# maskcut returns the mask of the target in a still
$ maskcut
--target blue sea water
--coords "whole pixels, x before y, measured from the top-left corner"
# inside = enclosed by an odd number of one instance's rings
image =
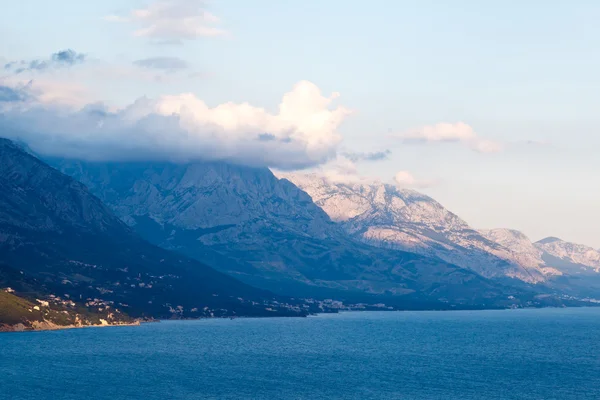
[[[600,399],[600,308],[489,311],[343,313],[305,318],[172,321],[132,327],[97,328],[46,332],[0,334],[0,399],[145,399],[441,399]]]

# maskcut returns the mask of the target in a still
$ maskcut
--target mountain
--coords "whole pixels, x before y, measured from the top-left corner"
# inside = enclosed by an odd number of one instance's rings
[[[95,311],[115,310],[113,314],[127,314],[132,317],[162,318],[231,315],[298,315],[304,312],[279,305],[272,294],[246,285],[199,262],[165,250],[145,241],[125,224],[82,184],[56,170],[8,140],[0,138],[0,285],[11,288],[11,294],[22,296],[29,301],[56,299]]]
[[[518,264],[533,267],[539,270],[547,277],[560,276],[564,273],[545,262],[543,256],[544,252],[537,246],[524,234],[518,230],[508,229],[492,229],[490,230],[478,230],[482,235],[490,240],[499,244],[512,252],[512,257]]]
[[[548,237],[535,243],[535,247],[541,251],[541,257],[546,264],[554,267],[565,273],[573,275],[593,275],[600,274],[600,251],[588,246],[564,241],[554,237]]]
[[[336,182],[316,174],[279,174],[308,193],[316,204],[322,208],[334,221],[339,222],[345,231],[353,237],[365,243],[381,247],[410,251],[427,256],[439,258],[447,262],[472,270],[485,277],[492,278],[514,278],[531,283],[543,282],[548,272],[537,264],[535,260],[521,259],[508,248],[486,237],[431,198],[418,192],[376,182]]]
[[[53,160],[53,165],[83,183],[124,221],[147,239],[158,245],[193,257],[253,285],[296,296],[349,296],[374,295],[416,300],[452,302],[458,304],[481,304],[505,300],[515,292],[472,272],[434,257],[426,257],[409,252],[373,247],[354,240],[318,206],[312,201],[311,197],[288,180],[276,178],[270,170],[217,162],[197,162],[186,164],[160,163],[99,163],[68,160]]]
[[[544,239],[536,243],[532,243],[527,236],[517,230],[503,229],[480,231],[484,236],[511,250],[517,259],[524,264],[536,265],[538,269],[544,272],[548,278],[545,285],[558,292],[578,297],[589,297],[597,299],[600,297],[600,252],[590,247],[567,242],[552,237]]]

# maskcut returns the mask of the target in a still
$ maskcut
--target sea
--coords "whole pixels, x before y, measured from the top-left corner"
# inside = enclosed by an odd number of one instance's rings
[[[0,399],[14,400],[101,399],[121,400],[212,399],[436,399],[444,400],[495,399],[600,399],[600,308],[565,308],[480,311],[352,312],[319,315],[306,318],[214,319],[187,321],[166,321],[129,327],[88,328],[57,331],[0,334]]]

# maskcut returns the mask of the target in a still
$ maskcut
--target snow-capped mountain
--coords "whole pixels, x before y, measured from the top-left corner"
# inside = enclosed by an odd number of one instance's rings
[[[486,237],[471,227],[463,220],[429,197],[413,190],[401,189],[388,184],[369,182],[337,182],[316,174],[293,174],[279,173],[281,177],[288,179],[310,195],[315,203],[321,207],[334,221],[341,223],[345,230],[354,237],[372,245],[409,251],[424,255],[437,257],[446,261],[474,271],[486,277],[510,277],[533,283],[544,281],[551,271],[542,266],[537,257],[522,257],[496,241]]]
[[[588,246],[564,241],[554,237],[549,237],[535,243],[536,248],[542,252],[541,257],[547,265],[557,268],[565,273],[573,275],[590,274],[600,274],[600,251]]]

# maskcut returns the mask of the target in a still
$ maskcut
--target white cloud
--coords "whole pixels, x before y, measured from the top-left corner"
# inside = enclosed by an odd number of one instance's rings
[[[350,185],[359,184],[369,185],[382,183],[380,177],[364,175],[360,172],[355,162],[343,155],[339,155],[326,163],[313,168],[309,172],[298,173],[275,170],[273,170],[274,174],[280,178],[287,178],[294,182],[301,180],[309,180],[305,183],[309,183],[314,177],[318,177],[334,184],[346,184]],[[393,184],[402,189],[422,189],[431,187],[439,184],[439,180],[431,180],[417,179],[411,172],[402,170],[396,173],[393,180]]]
[[[343,154],[339,154],[327,162],[312,169],[309,174],[296,174],[292,173],[293,177],[314,175],[333,183],[350,184],[360,183],[369,184],[376,182],[380,182],[378,178],[366,176],[362,175],[359,171],[355,161]],[[287,173],[275,170],[274,173],[280,177],[285,177],[291,175]]]
[[[35,99],[37,103],[51,104],[55,107],[60,105],[67,107],[75,107],[80,106],[82,102],[91,101],[87,88],[73,80],[57,78],[61,74],[55,75],[32,78],[29,76],[24,80],[17,76],[0,77],[0,85],[15,88],[27,95],[28,100]],[[14,103],[10,108],[14,108]]]
[[[253,165],[270,166],[285,169],[305,168],[323,163],[334,157],[342,139],[337,129],[350,112],[343,107],[331,108],[331,103],[339,94],[324,97],[317,85],[302,80],[283,96],[277,113],[269,113],[265,109],[247,104],[225,103],[212,108],[191,93],[159,97],[155,99],[141,98],[126,107],[113,111],[101,104],[89,104],[78,109],[69,108],[55,102],[42,100],[45,93],[33,84],[31,91],[36,93],[35,101],[13,102],[0,108],[3,130],[0,135],[23,139],[37,152],[53,155],[105,160],[114,159],[166,159],[178,161],[197,159],[221,159]]]
[[[0,76],[0,85],[12,87],[20,87],[25,86],[31,96],[36,102],[48,105],[75,108],[81,108],[90,103],[97,102],[101,98],[113,95],[115,85],[119,86],[122,91],[123,85],[130,85],[135,82],[168,84],[187,77],[183,73],[142,68],[132,64],[108,64],[101,62],[94,62],[76,69],[57,69],[40,74],[35,71],[27,71],[17,75]],[[32,106],[36,103],[29,103],[28,106]]]
[[[475,139],[477,140],[472,141],[468,143],[474,151],[482,153],[496,153],[500,152],[504,149],[504,145],[498,142],[489,140]]]
[[[0,77],[0,85],[12,87],[26,86],[29,90],[40,103],[59,103],[65,106],[82,108],[87,104],[96,102],[100,99],[110,99],[122,106],[132,102],[139,94],[140,88],[154,92],[168,91],[173,86],[184,87],[193,79],[206,79],[210,74],[195,71],[182,60],[165,57],[154,58],[135,61],[123,60],[114,62],[92,59],[76,68],[54,68],[46,70],[42,73],[36,70],[26,71],[19,74],[8,74]],[[115,93],[115,86],[120,89]]]
[[[366,179],[359,175],[358,169],[353,161],[344,156],[337,156],[336,158],[319,168],[318,174],[332,182],[341,183],[353,183],[361,181]]]
[[[443,142],[458,142],[464,144],[476,152],[485,153],[495,153],[503,150],[503,145],[499,142],[480,138],[471,126],[462,122],[456,123],[440,123],[433,125],[424,126],[410,131],[398,136],[408,142],[426,143]]]
[[[218,27],[221,20],[206,10],[206,1],[202,0],[158,0],[141,9],[135,9],[127,17],[115,15],[108,16],[103,19],[112,22],[130,22],[140,26],[133,34],[139,37],[146,37],[167,42],[178,42],[182,40],[192,40],[201,37],[212,37],[226,35],[226,31]]]
[[[408,171],[403,170],[397,172],[394,177],[394,180],[397,186],[403,188],[426,188],[435,185],[436,181],[426,180],[421,180],[416,178]]]

